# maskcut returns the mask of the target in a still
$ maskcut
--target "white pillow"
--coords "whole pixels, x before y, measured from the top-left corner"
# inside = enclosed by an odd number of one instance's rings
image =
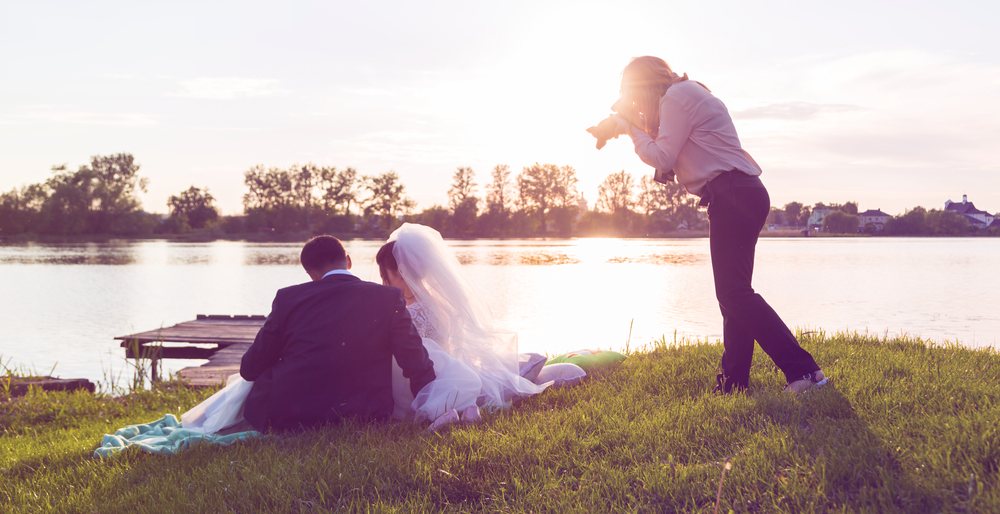
[[[543,366],[534,382],[538,384],[543,384],[547,382],[553,382],[552,387],[561,387],[574,385],[580,382],[588,374],[580,366],[570,363],[557,363]]]
[[[519,355],[519,374],[523,377],[530,381],[534,381],[547,360],[546,356],[535,353],[523,353]]]

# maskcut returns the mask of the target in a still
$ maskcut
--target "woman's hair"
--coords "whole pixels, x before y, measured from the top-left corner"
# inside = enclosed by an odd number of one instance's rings
[[[379,267],[380,275],[384,281],[387,277],[386,271],[389,270],[398,272],[398,264],[393,253],[395,245],[395,241],[391,241],[383,245],[376,254],[376,261]]]
[[[642,56],[634,59],[623,69],[621,85],[621,100],[616,105],[619,110],[629,121],[638,126],[648,133],[655,133],[659,125],[659,108],[660,100],[668,88],[675,83],[688,80],[688,75],[678,76],[663,59],[651,56]]]

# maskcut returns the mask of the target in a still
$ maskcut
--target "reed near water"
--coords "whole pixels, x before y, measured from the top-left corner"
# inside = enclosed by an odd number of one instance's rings
[[[882,338],[870,335],[805,333],[801,341],[834,380],[830,386],[796,397],[781,393],[782,377],[766,359],[758,359],[748,395],[718,396],[711,394],[712,373],[722,351],[719,343],[661,341],[645,352],[632,354],[622,366],[573,388],[549,391],[506,412],[487,415],[484,423],[436,435],[406,424],[370,425],[351,423],[224,447],[196,447],[178,456],[165,458],[131,451],[111,460],[94,459],[91,452],[103,434],[126,424],[152,420],[167,412],[178,414],[212,393],[170,383],[118,397],[80,393],[36,392],[0,403],[0,504],[5,512],[73,511],[184,511],[293,512],[318,510],[603,512],[630,511],[810,512],[814,511],[999,512],[1000,506],[1000,355],[995,350],[933,345],[912,338]]]

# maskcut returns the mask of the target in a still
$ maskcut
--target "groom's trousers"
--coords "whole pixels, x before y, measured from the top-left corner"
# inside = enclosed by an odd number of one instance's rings
[[[772,308],[751,286],[756,242],[770,210],[769,195],[759,178],[734,170],[720,175],[707,184],[705,193],[709,202],[708,213],[710,221],[710,247],[716,294],[723,318],[724,351],[717,383],[722,392],[745,389],[748,385],[755,340],[785,375],[787,381],[797,380],[806,374],[820,369],[811,355],[800,346],[791,331]]]

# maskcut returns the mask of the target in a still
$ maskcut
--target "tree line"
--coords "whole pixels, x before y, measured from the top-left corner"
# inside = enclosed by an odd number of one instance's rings
[[[490,171],[489,178],[481,188],[474,169],[460,166],[453,172],[446,205],[435,205],[417,211],[398,175],[392,171],[376,175],[362,175],[352,168],[338,168],[310,164],[279,168],[254,167],[244,174],[245,185],[243,231],[284,233],[313,232],[384,234],[403,221],[411,221],[435,227],[448,237],[502,237],[567,236],[589,234],[642,236],[669,233],[680,228],[703,229],[706,224],[693,199],[687,197],[680,186],[654,184],[648,177],[638,181],[625,170],[611,174],[600,185],[595,209],[590,209],[579,190],[576,171],[570,166],[538,163],[524,167],[516,176],[508,165],[497,165]]]
[[[810,207],[797,202],[790,202],[782,208],[772,207],[767,222],[771,226],[799,229],[819,228],[825,233],[842,234],[866,233],[893,236],[963,236],[976,232],[966,217],[961,214],[947,210],[929,209],[918,206],[908,210],[902,215],[891,217],[882,228],[872,224],[862,225],[857,203],[832,204],[818,203]],[[809,221],[813,212],[824,208],[827,212],[817,227],[809,226]],[[995,228],[986,231],[990,235],[999,235],[1000,231]]]
[[[206,237],[299,237],[313,233],[332,233],[348,237],[382,237],[405,220],[433,226],[448,237],[627,236],[661,236],[683,231],[706,231],[708,217],[698,209],[696,197],[687,194],[679,184],[655,184],[648,175],[637,178],[625,170],[609,174],[601,183],[592,209],[578,189],[577,173],[571,166],[535,163],[515,173],[508,165],[496,165],[481,185],[473,168],[459,167],[453,172],[446,205],[435,205],[419,210],[396,172],[366,175],[354,169],[309,164],[280,167],[253,166],[244,173],[243,215],[222,216],[207,188],[192,186],[167,198],[167,216],[144,212],[136,195],[146,190],[147,180],[139,175],[140,167],[130,153],[96,156],[73,171],[65,165],[53,167],[49,180],[0,193],[0,236],[105,236],[140,237],[161,234],[184,234]],[[794,201],[781,208],[772,208],[767,223],[787,227],[806,227],[812,212],[820,208],[832,209],[822,223],[828,232],[858,232],[858,204],[806,206]],[[904,235],[958,235],[968,232],[968,224],[960,214],[917,208],[891,220],[884,233]]]
[[[146,191],[147,180],[139,175],[140,167],[130,153],[93,157],[89,163],[72,170],[64,165],[54,167],[50,179],[0,194],[0,236],[33,235],[60,236],[147,236],[159,234],[199,234],[217,237],[257,234],[275,236],[325,232],[355,236],[382,237],[405,220],[431,225],[450,237],[513,237],[595,235],[659,236],[679,229],[705,229],[705,218],[679,185],[657,185],[647,177],[637,180],[625,170],[610,174],[600,186],[594,209],[590,209],[578,188],[577,172],[570,166],[537,163],[523,168],[517,175],[508,165],[496,165],[481,188],[473,168],[459,167],[454,171],[447,204],[417,210],[398,174],[392,171],[366,176],[354,169],[310,164],[276,167],[254,166],[244,173],[243,215],[221,216],[212,194],[205,188],[192,186],[167,198],[168,216],[143,212],[137,194]]]

